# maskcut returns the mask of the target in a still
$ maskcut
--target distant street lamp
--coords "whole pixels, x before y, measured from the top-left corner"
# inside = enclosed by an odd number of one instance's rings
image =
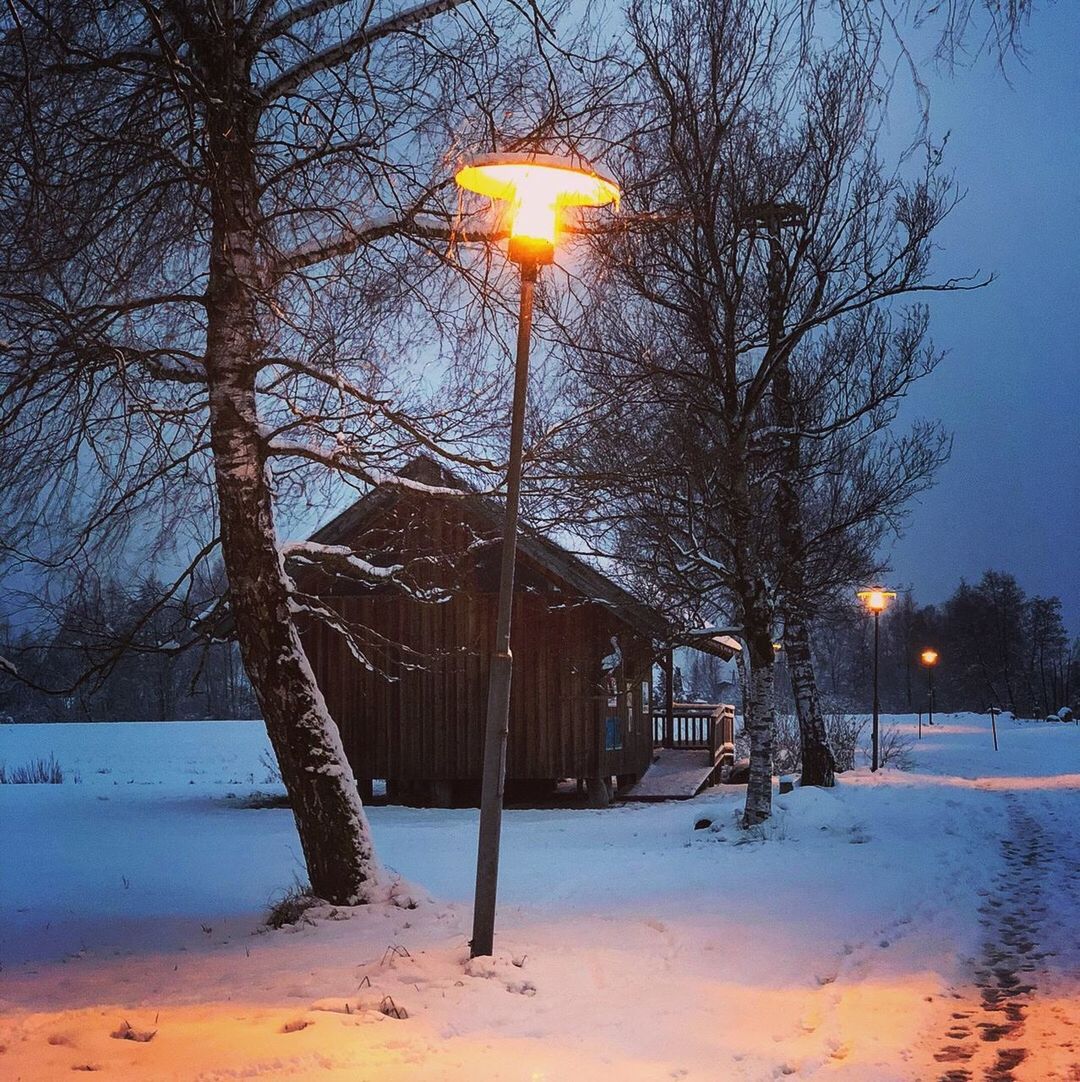
[[[934,701],[935,697],[933,675],[934,669],[939,659],[939,655],[937,651],[931,648],[926,648],[920,655],[921,664],[927,669],[928,679],[928,724],[933,726]]]
[[[495,644],[490,676],[486,720],[471,957],[492,955],[512,671],[511,628],[525,407],[534,289],[539,267],[553,263],[563,207],[579,206],[597,207],[619,202],[620,190],[614,180],[579,162],[544,154],[506,154],[478,157],[462,167],[455,176],[460,187],[506,204],[505,215],[509,229],[508,258],[519,265],[521,286],[505,514]]]
[[[857,595],[874,618],[873,707],[872,742],[872,757],[871,770],[876,773],[880,764],[880,712],[879,689],[879,620],[889,601],[896,598],[896,592],[877,588],[859,591]]]

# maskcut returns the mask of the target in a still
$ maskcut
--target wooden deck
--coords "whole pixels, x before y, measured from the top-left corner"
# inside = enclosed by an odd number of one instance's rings
[[[734,761],[734,707],[728,704],[703,704],[675,703],[669,718],[667,712],[652,712],[654,753],[652,763],[634,785],[619,794],[621,799],[640,800],[688,799],[718,780],[721,768]]]
[[[653,739],[654,748],[684,749],[705,749],[712,753],[718,764],[728,758],[734,759],[734,707],[729,704],[685,703],[673,703],[670,719],[666,711],[653,710],[652,715]]]

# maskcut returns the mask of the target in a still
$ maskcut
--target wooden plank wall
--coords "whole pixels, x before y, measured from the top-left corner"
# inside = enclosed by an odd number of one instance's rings
[[[470,565],[458,557],[445,562],[455,578],[452,600],[435,604],[416,601],[395,590],[353,591],[346,596],[331,596],[336,584],[318,590],[322,599],[355,626],[369,629],[376,671],[370,671],[353,658],[340,634],[314,622],[303,629],[305,646],[357,777],[411,780],[478,780],[481,773],[483,736],[496,605],[490,566],[496,552],[490,548]],[[641,710],[639,684],[651,677],[651,644],[641,639],[612,611],[592,602],[575,603],[545,580],[545,571],[522,557],[513,617],[514,670],[506,777],[515,780],[643,773],[651,758],[652,742],[648,719]],[[384,547],[403,529],[429,553],[463,553],[476,534],[466,524],[447,520],[446,506],[431,500],[432,507],[409,506],[390,512],[376,526]],[[626,665],[618,679],[631,684],[622,751],[604,753],[603,723],[609,712],[600,660],[611,650],[610,635],[618,634]],[[397,655],[385,642],[405,644],[414,654]]]
[[[320,624],[305,629],[304,638],[317,678],[358,778],[479,779],[481,771],[484,721],[496,599],[491,595],[458,594],[448,602],[432,605],[384,594],[323,599],[354,625],[369,628],[416,651],[406,664],[386,674],[367,670],[351,656],[340,634]],[[521,594],[515,598],[513,644],[515,658],[507,768],[508,778],[534,779],[640,773],[651,756],[652,740],[640,703],[640,681],[649,679],[649,644],[631,641],[624,627],[620,633],[629,683],[629,716],[621,752],[602,752],[608,697],[598,662],[610,648],[606,632],[612,627],[611,615],[591,604],[549,610],[543,598]]]

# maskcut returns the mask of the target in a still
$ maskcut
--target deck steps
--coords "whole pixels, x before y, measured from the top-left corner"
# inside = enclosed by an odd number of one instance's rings
[[[640,779],[630,788],[618,794],[620,800],[641,801],[653,801],[671,799],[687,799],[694,796],[704,788],[716,768],[709,751],[704,749],[659,749],[654,752],[653,761]]]

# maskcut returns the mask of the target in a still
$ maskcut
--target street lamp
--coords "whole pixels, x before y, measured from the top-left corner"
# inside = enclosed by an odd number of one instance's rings
[[[509,236],[508,256],[520,269],[520,302],[507,479],[507,489],[495,642],[488,690],[471,957],[492,955],[512,671],[511,628],[525,407],[534,289],[539,267],[553,262],[563,208],[577,206],[596,207],[619,203],[620,191],[615,181],[583,163],[551,155],[503,154],[475,158],[456,172],[458,186],[504,204]]]
[[[939,655],[937,651],[931,648],[927,648],[920,654],[920,659],[928,674],[928,724],[933,726],[934,698],[934,688],[933,675],[934,669],[939,659]]]
[[[874,647],[873,692],[872,757],[871,769],[875,773],[879,767],[880,731],[879,672],[879,620],[889,601],[896,598],[896,592],[877,588],[859,591],[857,595],[874,618]]]

